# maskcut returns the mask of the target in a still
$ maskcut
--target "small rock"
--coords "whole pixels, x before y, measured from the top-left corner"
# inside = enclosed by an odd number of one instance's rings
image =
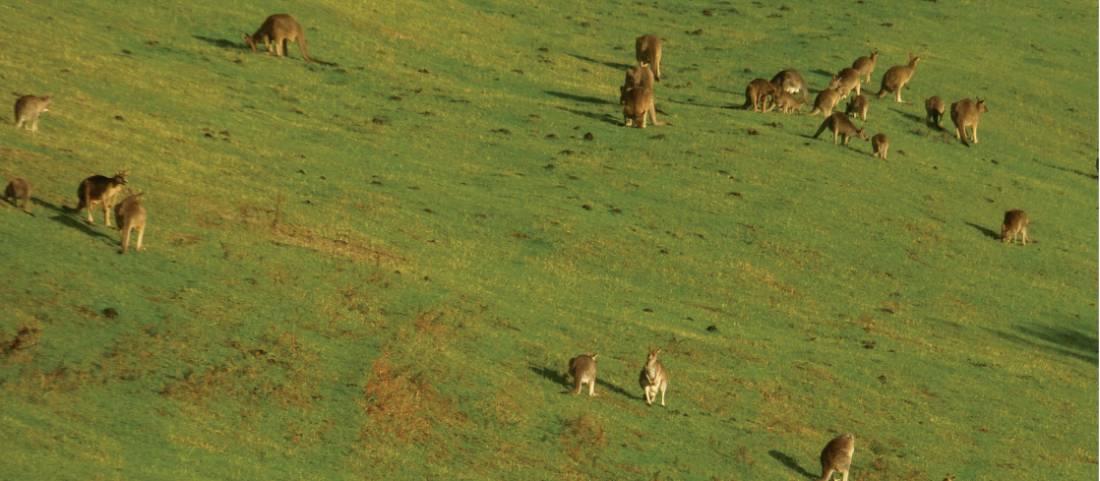
[[[748,128],[747,131],[748,135],[759,135],[759,131],[758,131],[754,128]]]
[[[592,210],[592,206],[588,204],[584,204],[581,206],[584,210],[588,210],[588,211]]]
[[[586,132],[588,133],[584,134],[584,140],[589,141],[595,140],[594,139],[594,135],[590,132]]]
[[[116,115],[115,117],[114,115],[114,120],[119,121],[125,121],[124,117],[121,115]]]
[[[114,319],[118,317],[119,313],[116,309],[112,307],[107,308],[103,309],[102,314],[106,317],[110,319]]]
[[[645,312],[650,313],[654,312],[652,308],[647,307],[642,309],[644,313]]]
[[[710,325],[705,329],[709,332],[718,332],[718,330],[717,326],[712,324],[713,325]]]
[[[708,17],[713,16],[714,13],[713,10],[709,9],[704,9],[702,12],[703,15]]]

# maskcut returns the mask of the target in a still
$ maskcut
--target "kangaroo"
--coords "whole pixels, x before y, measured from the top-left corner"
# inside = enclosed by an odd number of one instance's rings
[[[869,103],[866,97],[862,95],[857,95],[848,102],[845,113],[849,115],[855,114],[859,116],[861,120],[865,122],[866,120],[869,107]]]
[[[826,117],[830,116],[841,98],[841,94],[838,89],[839,83],[839,79],[834,75],[828,86],[818,94],[814,102],[814,106],[808,115],[814,115],[820,113]]]
[[[777,89],[774,97],[775,106],[782,112],[786,114],[799,110],[805,102],[796,98],[789,92]]]
[[[48,108],[52,101],[52,97],[48,95],[44,96],[24,95],[18,98],[14,104],[15,118],[15,127],[18,129],[29,125],[29,130],[36,133],[38,130],[38,122],[40,114],[49,111]]]
[[[756,78],[746,88],[746,99],[743,108],[747,109],[751,108],[755,112],[767,112],[774,108],[774,105],[769,106],[769,103],[774,104],[776,89],[773,84],[762,78]],[[770,97],[772,102],[768,102]]]
[[[925,101],[926,115],[926,120],[929,125],[942,129],[942,119],[945,112],[945,103],[937,96],[933,96]]]
[[[1027,215],[1024,211],[1017,209],[1013,209],[1005,212],[1002,228],[1002,242],[1006,244],[1013,243],[1019,235],[1023,245],[1027,245],[1029,238],[1027,231],[1029,223],[1029,219]]]
[[[881,81],[881,88],[877,95],[878,98],[882,98],[889,92],[895,93],[895,101],[902,104],[901,92],[913,75],[921,57],[909,53],[909,61],[907,65],[894,66],[887,70]]]
[[[286,55],[288,41],[297,41],[302,57],[308,62],[313,62],[308,53],[303,29],[295,18],[288,14],[275,14],[266,18],[264,22],[253,35],[244,34],[244,41],[251,49],[254,54],[257,50],[256,44],[262,41],[269,53],[274,53],[278,58]]]
[[[849,470],[854,452],[854,436],[851,434],[844,434],[833,439],[824,447],[821,453],[822,476],[819,481],[831,481],[835,471],[843,474],[843,481],[848,481]]]
[[[637,37],[635,41],[636,60],[640,63],[651,65],[655,76],[655,80],[659,82],[662,76],[661,71],[662,45],[661,41],[656,35],[648,34]]]
[[[888,152],[890,143],[888,137],[882,133],[878,133],[871,138],[872,149],[874,156],[887,161]]]
[[[846,114],[837,112],[826,118],[812,138],[818,138],[821,133],[828,128],[834,133],[834,146],[838,143],[839,138],[843,137],[844,141],[844,145],[848,145],[851,137],[856,136],[862,139],[867,139],[864,129],[858,129],[848,118]]]
[[[628,98],[628,93],[630,89],[638,87],[648,88],[652,89],[654,84],[654,75],[648,64],[642,64],[633,68],[627,69],[624,81],[624,85],[620,88],[620,104],[624,106]]]
[[[771,83],[778,89],[793,94],[797,94],[801,93],[801,98],[806,101],[806,94],[807,90],[805,86],[806,85],[801,75],[795,69],[787,69],[778,73],[771,79]]]
[[[640,374],[639,383],[643,389],[647,405],[652,405],[659,391],[661,398],[661,406],[665,406],[665,393],[667,389],[668,381],[668,374],[664,367],[657,359],[657,355],[662,351],[659,347],[650,351],[647,357],[647,360]]]
[[[953,122],[956,126],[956,137],[967,145],[967,135],[966,128],[971,127],[971,134],[972,143],[978,143],[977,129],[982,113],[987,112],[985,101],[980,98],[975,102],[967,98],[951,104],[951,117]]]
[[[146,224],[146,210],[142,204],[141,197],[143,193],[138,194],[130,195],[115,207],[116,224],[118,225],[121,237],[121,248],[120,253],[125,254],[128,250],[130,237],[133,230],[137,229],[137,234],[136,251],[143,251],[143,237]]]
[[[125,171],[117,173],[113,178],[100,175],[95,175],[82,180],[77,192],[79,203],[75,210],[79,212],[82,208],[87,210],[87,223],[94,224],[92,209],[97,203],[102,206],[105,224],[111,227],[110,210],[114,203],[114,199],[121,190],[123,185],[127,183],[126,179],[127,174]]]
[[[836,76],[839,80],[839,85],[838,89],[842,92],[843,98],[847,98],[852,90],[855,90],[857,96],[861,94],[861,75],[856,69],[850,68],[844,68]]]
[[[853,62],[852,67],[854,69],[863,77],[865,77],[865,82],[870,83],[871,81],[871,75],[876,66],[878,55],[878,51],[877,49],[871,52],[870,56],[863,56],[858,58]]]
[[[575,387],[572,394],[580,394],[583,384],[588,384],[588,396],[594,396],[594,389],[596,382],[596,359],[599,354],[585,353],[570,359],[569,364],[569,371],[574,379]]]
[[[21,204],[24,211],[30,213],[30,206],[31,186],[27,181],[21,178],[14,178],[9,181],[6,187],[4,194],[4,198],[9,201],[12,205],[17,207]]]
[[[637,87],[627,90],[627,99],[623,106],[624,126],[632,126],[645,129],[647,116],[651,119],[654,126],[661,125],[656,118],[654,98],[652,88]]]

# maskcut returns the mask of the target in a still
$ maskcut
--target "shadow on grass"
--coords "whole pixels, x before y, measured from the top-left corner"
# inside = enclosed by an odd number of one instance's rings
[[[200,35],[192,35],[193,38],[202,41],[219,48],[245,51],[250,49],[241,41],[236,41],[207,37]]]
[[[999,232],[971,222],[965,222],[965,224],[979,231],[991,239],[1000,240],[1001,236]]]
[[[1014,328],[1019,334],[1002,331],[992,331],[998,336],[1026,347],[1033,350],[1040,350],[1077,359],[1094,365],[1098,364],[1097,338],[1070,328],[1042,326],[1018,326]]]
[[[644,395],[640,394],[636,397],[624,389],[616,385],[603,380],[597,377],[597,385],[605,390],[610,391],[628,398],[635,399],[644,399]]]
[[[915,114],[894,108],[890,108],[889,110],[896,112],[900,114],[904,117],[912,121],[924,124],[926,123],[926,118],[920,116]]]
[[[790,469],[805,477],[817,480],[818,476],[808,471],[799,465],[797,461],[792,457],[777,450],[769,450],[769,455]]]
[[[551,91],[543,91],[546,93],[556,97],[574,101],[596,104],[614,104],[610,100],[594,97],[582,96],[563,92]]]
[[[621,63],[597,60],[592,58],[577,54],[570,53],[569,55],[580,60],[605,66],[614,69],[623,70],[634,67],[633,65]]]
[[[1033,161],[1043,166],[1061,171],[1075,174],[1089,178],[1094,180],[1100,178],[1100,175],[1086,172],[1081,170],[1073,169],[1045,162],[1038,159],[1033,159]],[[1098,164],[1098,168],[1100,168],[1100,164]]]
[[[566,375],[554,369],[540,366],[530,365],[529,364],[528,369],[558,385],[570,388],[572,387],[568,380]]]
[[[63,225],[80,231],[94,238],[101,238],[109,242],[113,240],[112,237],[96,229],[90,225],[80,220],[73,218],[70,214],[76,212],[66,207],[56,205],[42,199],[36,197],[32,197],[32,202],[37,205],[55,212],[57,215],[51,216],[50,219]]]
[[[557,107],[558,109],[595,120],[606,122],[618,126],[622,124],[615,116],[608,114],[601,114],[579,110],[576,110],[563,107]]]

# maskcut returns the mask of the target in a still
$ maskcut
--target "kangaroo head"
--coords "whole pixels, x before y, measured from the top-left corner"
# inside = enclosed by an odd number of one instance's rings
[[[598,358],[598,353],[590,353],[589,356],[590,356],[592,360],[596,360],[597,356]]]
[[[658,355],[661,351],[661,348],[657,347],[659,348],[651,349],[647,357],[647,364],[651,363],[655,361],[656,361]]]
[[[982,113],[987,112],[987,107],[984,99],[978,98],[976,104],[977,111]]]
[[[257,52],[256,51],[256,47],[255,42],[252,37],[252,36],[246,33],[243,37],[244,42],[250,47],[253,53]]]
[[[838,89],[840,85],[840,79],[835,75],[833,75],[826,89]]]
[[[864,139],[864,140],[868,139],[864,129],[858,129],[856,133],[856,134],[860,139]]]
[[[872,51],[870,55],[870,60],[872,61],[876,61],[879,54],[879,51],[876,49]]]
[[[122,171],[117,173],[116,173],[112,180],[114,184],[121,185],[126,185],[127,183],[126,176],[127,178],[128,172],[126,171]]]
[[[919,61],[921,57],[918,56],[911,53],[909,53],[909,66],[914,67],[916,66]]]

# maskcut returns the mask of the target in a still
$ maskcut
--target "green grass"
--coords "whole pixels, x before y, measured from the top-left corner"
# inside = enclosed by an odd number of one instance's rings
[[[34,217],[0,205],[0,306],[0,444],[6,476],[22,479],[310,479],[677,480],[806,479],[818,472],[818,450],[838,432],[856,433],[853,481],[898,480],[1091,479],[1097,472],[1097,12],[1087,4],[1007,2],[715,3],[548,4],[544,2],[318,2],[237,9],[221,1],[167,7],[126,0],[6,5],[1,80],[7,91],[57,96],[38,134],[0,128],[0,175],[26,177],[35,187]],[[792,66],[814,87],[873,47],[882,51],[870,88],[911,51],[923,58],[901,104],[873,99],[866,127],[893,139],[890,160],[875,160],[866,141],[844,148],[810,138],[821,118],[738,111],[746,83]],[[144,253],[119,256],[116,232],[65,211],[81,178],[131,168],[130,186],[145,193],[150,217]],[[665,38],[664,78],[655,90],[665,127],[622,129],[617,91],[636,36],[650,31]],[[291,12],[304,24],[312,56],[336,65],[303,64],[295,45],[285,60],[247,53],[239,39],[275,11]],[[979,144],[968,147],[922,124],[924,97],[988,99]],[[662,346],[671,377],[667,408],[645,406],[636,376],[651,346]],[[564,395],[566,360],[583,351],[600,352],[598,397]],[[993,239],[1008,208],[1023,208],[1032,216],[1032,246],[1005,246]]]

